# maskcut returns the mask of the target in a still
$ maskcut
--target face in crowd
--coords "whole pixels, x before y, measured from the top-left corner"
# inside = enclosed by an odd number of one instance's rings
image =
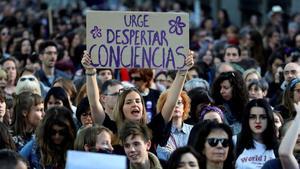
[[[217,163],[224,162],[227,158],[228,153],[229,149],[229,137],[227,133],[224,130],[220,129],[215,129],[210,132],[206,139],[206,141],[204,145],[203,153],[206,157],[208,163]]]
[[[129,135],[126,139],[124,143],[124,149],[127,156],[130,162],[130,163],[135,164],[145,164],[145,163],[148,159],[148,150],[150,149],[151,143],[150,141],[146,141],[139,135]]]

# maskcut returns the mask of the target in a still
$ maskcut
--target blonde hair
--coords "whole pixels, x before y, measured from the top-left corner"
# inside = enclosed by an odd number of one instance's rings
[[[114,136],[112,132],[107,128],[103,126],[100,126],[96,125],[94,126],[85,128],[80,131],[79,132],[76,137],[74,144],[74,149],[76,150],[85,151],[84,146],[87,145],[92,149],[92,148],[96,146],[97,138],[97,136],[103,132],[107,132],[111,137],[111,140],[113,140]]]
[[[116,104],[113,110],[113,114],[115,121],[117,125],[118,130],[119,130],[126,119],[125,114],[124,116],[123,108],[126,96],[130,93],[132,92],[136,92],[140,97],[142,102],[143,108],[142,113],[142,117],[140,121],[141,124],[146,124],[147,120],[145,104],[143,98],[140,93],[136,88],[130,88],[128,89],[124,89],[124,90],[120,96],[119,96]]]
[[[243,80],[245,81],[247,77],[251,74],[255,74],[260,78],[261,78],[261,74],[255,69],[253,68],[249,68],[251,69],[247,69],[243,74]]]
[[[190,109],[190,105],[191,101],[189,97],[185,91],[182,91],[180,94],[180,95],[182,98],[183,103],[184,107],[183,112],[183,120],[186,120],[189,116]],[[171,90],[167,90],[161,94],[158,100],[156,108],[157,108],[157,112],[161,112],[164,104],[165,104],[168,94],[170,91]]]

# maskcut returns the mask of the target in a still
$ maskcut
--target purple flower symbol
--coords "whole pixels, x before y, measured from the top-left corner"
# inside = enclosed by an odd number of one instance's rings
[[[102,36],[101,31],[100,27],[99,29],[98,26],[94,26],[94,28],[89,32],[93,35],[92,36],[94,39],[98,37],[100,38]]]
[[[183,31],[183,27],[187,26],[186,25],[185,23],[181,21],[181,17],[179,16],[177,16],[175,20],[169,20],[169,25],[171,26],[169,30],[169,31],[171,34],[176,32],[177,35],[182,35]]]

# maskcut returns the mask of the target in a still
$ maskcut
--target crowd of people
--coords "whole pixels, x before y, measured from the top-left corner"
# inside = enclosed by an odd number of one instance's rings
[[[123,155],[127,157],[127,167],[131,169],[174,169],[178,168],[215,169],[298,169],[300,158],[300,142],[298,138],[300,131],[300,13],[290,14],[285,12],[281,6],[275,5],[270,10],[267,23],[262,24],[257,21],[257,14],[253,13],[248,21],[244,21],[242,26],[237,26],[232,23],[225,9],[219,9],[217,17],[212,17],[205,8],[199,14],[195,9],[196,1],[169,1],[165,0],[155,1],[106,1],[95,3],[88,1],[77,1],[53,8],[56,1],[46,2],[35,0],[0,1],[0,169],[32,168],[39,169],[62,169],[66,167],[67,151],[72,150],[85,152]],[[86,51],[85,30],[85,14],[88,9],[115,10],[130,10],[164,12],[190,12],[190,49],[185,60],[186,70],[157,70],[137,68],[130,69],[96,68],[92,66],[92,56]],[[201,24],[197,26],[196,15],[201,15]]]

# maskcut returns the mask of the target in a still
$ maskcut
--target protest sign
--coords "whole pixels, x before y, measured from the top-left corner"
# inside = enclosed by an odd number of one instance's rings
[[[92,55],[92,66],[100,68],[119,68],[123,67],[128,68],[143,68],[166,69],[184,69],[185,67],[184,61],[188,52],[189,46],[189,22],[187,13],[180,13],[170,12],[166,13],[158,12],[132,12],[110,11],[89,11],[87,14],[87,30],[86,32],[87,48],[88,53]]]
[[[66,169],[126,169],[126,157],[124,156],[108,154],[96,153],[89,152],[75,151],[69,151],[68,150],[67,155]]]

